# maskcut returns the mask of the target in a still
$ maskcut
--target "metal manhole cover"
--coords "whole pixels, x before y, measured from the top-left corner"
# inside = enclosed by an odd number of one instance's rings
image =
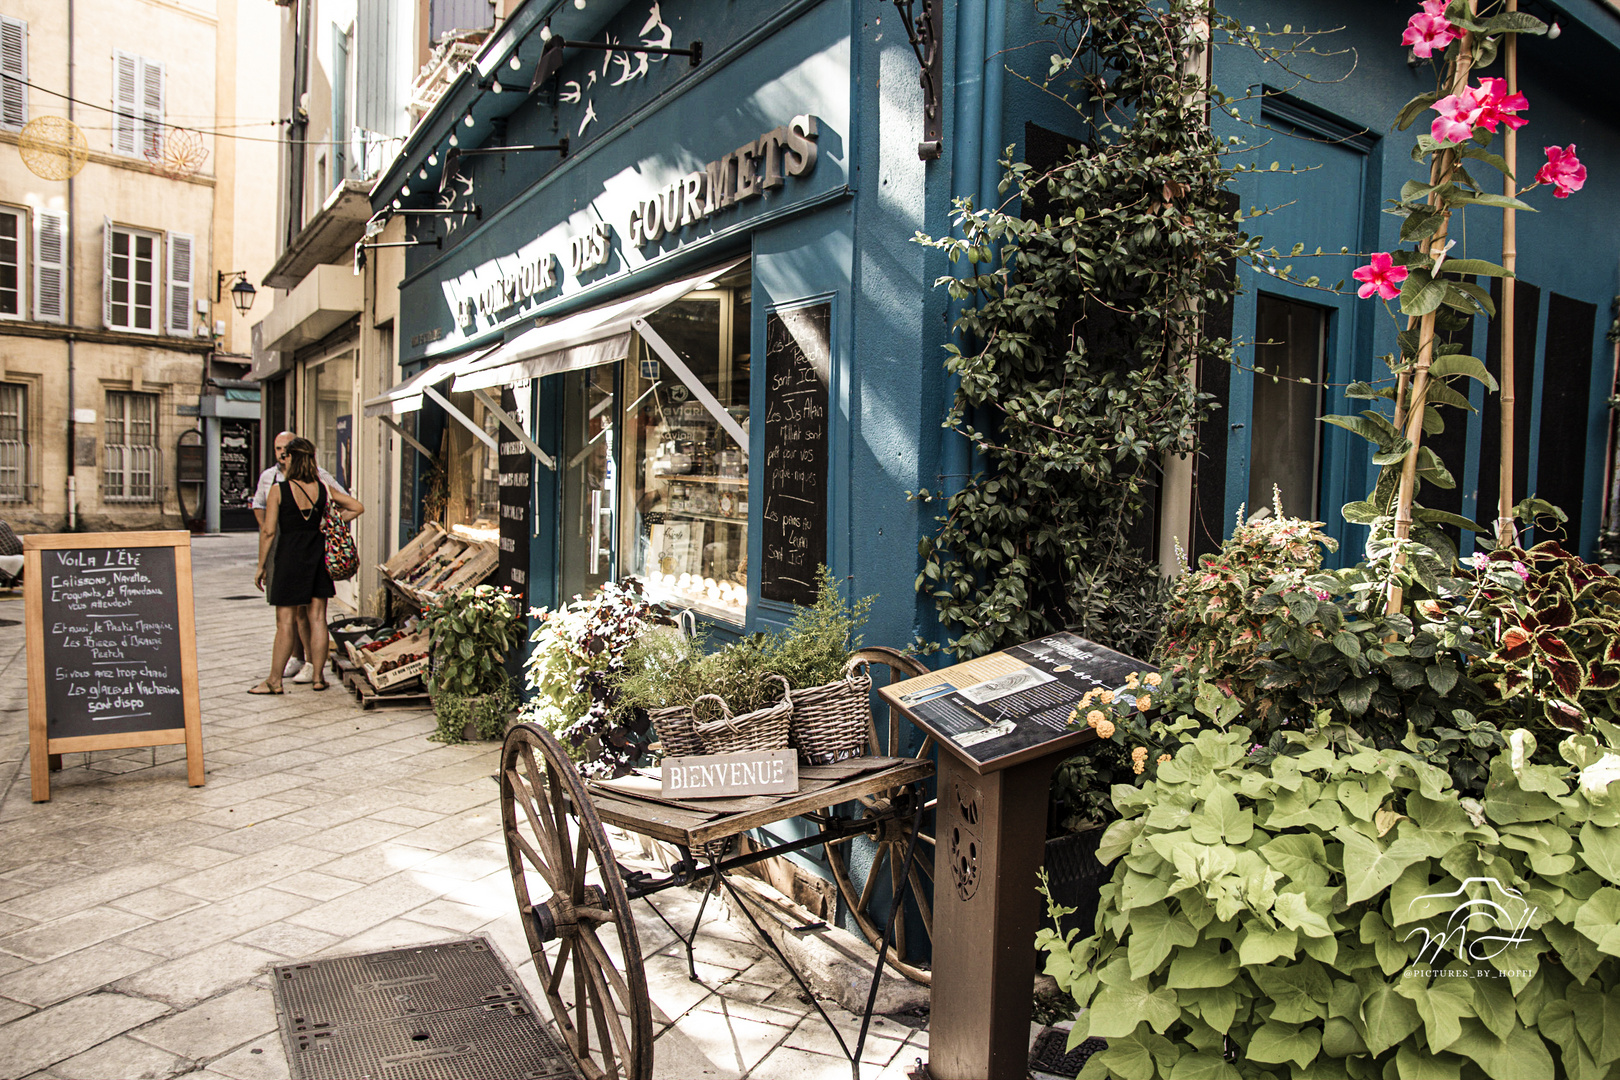
[[[482,936],[273,968],[278,1018],[292,1076],[301,1080],[339,1080],[343,1078],[398,1078],[402,1080],[546,1080],[578,1077],[566,1050],[538,1016],[514,973],[488,939]]]

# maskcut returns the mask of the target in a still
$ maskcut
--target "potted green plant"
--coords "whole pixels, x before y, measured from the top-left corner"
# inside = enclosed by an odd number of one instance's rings
[[[488,584],[445,595],[423,613],[431,635],[432,670],[427,681],[439,727],[430,739],[451,744],[473,738],[493,739],[502,737],[516,701],[505,664],[507,654],[517,641],[521,609],[512,594]]]

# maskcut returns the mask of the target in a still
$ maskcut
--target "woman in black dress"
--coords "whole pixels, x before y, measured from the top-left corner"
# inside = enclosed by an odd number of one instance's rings
[[[315,446],[301,436],[288,443],[284,478],[269,490],[262,528],[256,586],[265,590],[268,577],[267,601],[276,607],[277,625],[270,676],[248,692],[256,694],[283,694],[282,673],[298,637],[296,622],[299,608],[308,605],[309,660],[315,667],[314,691],[326,690],[325,667],[329,640],[326,628],[326,601],[336,593],[325,565],[325,540],[321,529],[329,499],[336,504],[344,521],[351,521],[365,511],[362,503],[348,495],[333,491],[320,481],[315,462]],[[273,548],[273,565],[268,563]]]

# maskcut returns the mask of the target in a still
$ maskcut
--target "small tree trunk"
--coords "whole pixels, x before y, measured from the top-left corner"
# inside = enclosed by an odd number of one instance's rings
[[[1496,536],[1499,545],[1511,545],[1516,539],[1512,510],[1515,467],[1515,414],[1516,232],[1516,211],[1508,206],[1503,212],[1503,267],[1507,271],[1502,284],[1502,302],[1499,314],[1501,367],[1500,372],[1500,429],[1501,453]],[[1509,125],[1505,134],[1504,154],[1507,165],[1504,193],[1510,198],[1516,196],[1516,130]],[[1508,95],[1517,93],[1517,34],[1508,34],[1504,48],[1504,61]],[[1512,12],[1518,9],[1517,0],[1507,0],[1507,11]]]
[[[1419,320],[1419,347],[1410,382],[1404,434],[1410,445],[1403,463],[1397,496],[1394,529],[1395,540],[1402,541],[1410,536],[1418,460],[1422,436],[1430,367],[1433,359],[1435,315],[1432,311]],[[1459,94],[1466,87],[1473,61],[1472,34],[1465,34],[1460,40],[1448,84],[1447,94]],[[1430,204],[1443,212],[1440,227],[1429,243],[1429,253],[1436,259],[1443,257],[1449,225],[1449,212],[1445,210],[1437,192],[1429,197]],[[1453,175],[1460,156],[1456,150],[1438,151],[1431,176],[1439,175],[1435,183],[1448,182]],[[1391,582],[1385,611],[1392,615],[1401,609],[1404,593],[1397,583]],[[1396,566],[1404,565],[1405,553],[1397,547]]]

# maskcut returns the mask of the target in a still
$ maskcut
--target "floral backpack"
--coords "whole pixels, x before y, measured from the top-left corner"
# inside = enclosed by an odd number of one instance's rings
[[[324,538],[325,566],[332,581],[346,580],[354,576],[358,569],[358,552],[348,525],[339,515],[339,509],[328,493],[326,509],[321,528]]]

